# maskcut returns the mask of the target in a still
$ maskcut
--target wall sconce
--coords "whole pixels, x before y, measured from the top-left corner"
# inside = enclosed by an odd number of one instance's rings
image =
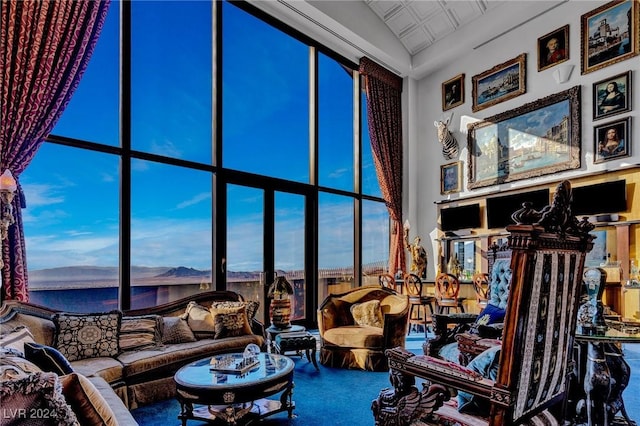
[[[15,222],[13,214],[13,208],[12,203],[17,187],[16,181],[11,172],[7,168],[0,177],[0,241],[6,239],[8,236],[8,228]],[[2,260],[0,257],[0,265],[2,264]]]
[[[574,65],[566,64],[562,64],[557,66],[556,70],[553,72],[553,76],[557,83],[559,84],[567,82],[569,80],[574,67]]]

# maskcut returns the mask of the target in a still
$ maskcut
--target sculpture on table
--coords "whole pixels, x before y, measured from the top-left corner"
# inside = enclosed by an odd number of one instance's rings
[[[404,239],[406,248],[410,251],[412,258],[412,263],[410,269],[411,272],[417,275],[421,278],[426,278],[426,268],[428,263],[426,250],[424,248],[420,243],[422,239],[418,236],[415,237],[413,243],[409,243],[409,234],[410,226],[408,220],[404,223]]]
[[[268,292],[268,298],[272,299],[270,306],[270,316],[272,325],[276,328],[281,329],[286,329],[291,327],[290,319],[291,311],[291,303],[290,296],[294,293],[293,288],[284,276],[276,276],[275,281],[270,286]]]
[[[458,278],[460,277],[461,271],[461,267],[460,263],[458,259],[457,253],[456,253],[452,256],[450,256],[447,266],[447,272],[452,275],[453,275]]]

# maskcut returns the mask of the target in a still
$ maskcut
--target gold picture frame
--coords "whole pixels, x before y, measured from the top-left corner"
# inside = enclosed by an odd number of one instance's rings
[[[526,67],[526,52],[520,55],[472,77],[472,99],[473,97],[472,111],[476,112],[489,107],[524,94],[526,91],[525,81]]]
[[[442,110],[445,111],[456,107],[464,103],[465,92],[464,83],[465,73],[456,76],[442,83]]]
[[[566,61],[569,59],[569,24],[546,34],[537,39],[537,45],[538,71],[544,70]]]
[[[605,4],[581,16],[581,73],[586,74],[640,54],[640,36],[638,29],[640,25],[640,3],[636,0],[616,0]],[[602,33],[607,34],[603,38]]]
[[[450,163],[441,166],[440,183],[441,181],[441,194],[444,195],[461,192],[462,188],[462,161],[457,161]]]

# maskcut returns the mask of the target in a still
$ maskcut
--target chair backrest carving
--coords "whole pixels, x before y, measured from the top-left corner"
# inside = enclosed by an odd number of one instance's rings
[[[490,295],[489,274],[485,273],[477,273],[473,275],[472,282],[473,287],[476,295],[476,299],[478,306],[482,309],[487,305]]]
[[[381,286],[382,287],[390,289],[394,291],[396,291],[396,284],[395,279],[393,275],[386,273],[384,273],[379,275],[378,279]]]
[[[415,297],[420,297],[422,294],[422,282],[418,275],[414,274],[406,274],[404,278],[404,293],[408,295],[410,298]]]
[[[460,288],[460,283],[457,277],[451,274],[445,273],[439,273],[435,280],[435,293],[438,300],[456,300],[458,296]]]

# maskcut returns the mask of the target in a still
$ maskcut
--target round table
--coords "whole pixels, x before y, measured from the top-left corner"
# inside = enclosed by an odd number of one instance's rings
[[[182,425],[186,426],[187,420],[191,419],[205,421],[212,423],[222,421],[228,424],[245,423],[256,418],[260,419],[279,412],[287,411],[291,419],[295,405],[292,399],[294,362],[284,355],[262,353],[258,354],[259,364],[247,371],[238,372],[212,371],[211,360],[226,361],[242,360],[243,355],[239,353],[233,354],[222,354],[195,361],[179,369],[174,376],[177,390],[177,398],[181,406],[181,412],[178,418],[182,420]],[[281,393],[279,400],[267,399],[267,397]]]

